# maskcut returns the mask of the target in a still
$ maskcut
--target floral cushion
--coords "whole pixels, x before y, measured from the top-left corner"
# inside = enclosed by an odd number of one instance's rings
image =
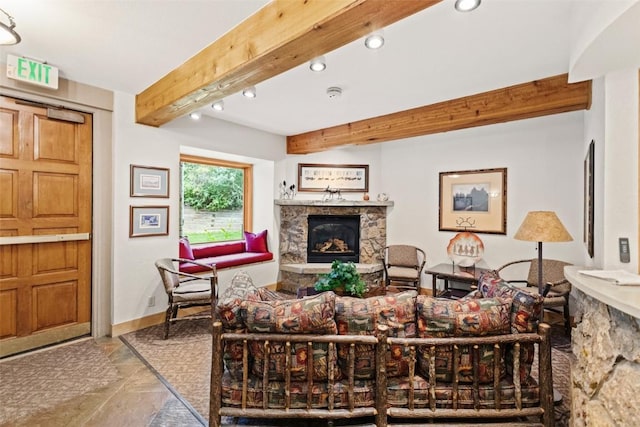
[[[416,307],[418,319],[418,333],[420,337],[444,337],[497,335],[509,333],[509,317],[511,305],[511,300],[507,299],[495,298],[452,300],[422,296],[417,296]],[[454,380],[453,363],[453,346],[437,346],[435,354],[435,380],[450,382]],[[493,346],[487,345],[478,347],[479,383],[486,383],[492,382],[494,377],[494,361],[495,355]],[[459,346],[457,375],[460,382],[473,382],[473,371],[474,353],[469,346]],[[423,375],[429,378],[429,361],[431,357],[428,346],[418,346],[418,366]],[[501,370],[500,377],[504,375],[504,364],[500,363]]]
[[[378,325],[385,325],[389,327],[389,336],[396,337],[416,337],[415,306],[416,291],[407,291],[399,293],[366,298],[344,297],[336,297],[336,321],[339,335],[375,335]],[[375,352],[373,346],[359,344],[355,346],[355,378],[374,378],[376,372],[375,367]],[[395,346],[387,353],[387,376],[407,375],[409,361],[408,348]],[[338,345],[338,359],[345,375],[348,375],[349,345]]]
[[[544,298],[536,292],[532,292],[526,289],[514,287],[505,282],[498,277],[497,273],[493,272],[481,276],[479,283],[479,291],[486,297],[494,297],[512,298],[512,303],[510,317],[511,333],[523,333],[536,332],[538,324],[542,316]],[[523,382],[530,374],[535,352],[535,348],[534,344],[521,344],[520,363],[520,377]],[[510,345],[508,350],[505,354],[507,372],[513,375],[513,350]]]
[[[222,405],[240,407],[242,404],[242,398],[243,390],[241,381],[237,381],[225,372],[222,379],[221,392]],[[372,407],[375,403],[375,383],[371,380],[355,380],[353,390],[354,407]],[[249,376],[246,398],[246,404],[248,408],[263,408],[263,386],[261,377]],[[267,389],[267,409],[281,409],[285,407],[285,383],[280,381],[269,381]],[[292,381],[290,388],[290,409],[306,409],[309,383],[305,381]],[[311,408],[328,408],[328,384],[325,382],[314,382],[311,387]],[[349,408],[348,382],[337,381],[333,386],[334,402],[334,408]]]
[[[227,332],[239,332],[243,331],[245,327],[241,314],[241,303],[246,300],[253,300],[257,301],[261,299],[258,293],[258,289],[253,283],[251,278],[248,273],[241,271],[233,276],[230,284],[221,295],[215,308],[217,318],[223,323],[223,329]]]
[[[308,359],[312,358],[312,376],[314,380],[328,380],[329,366],[333,366],[333,379],[338,380],[342,378],[342,373],[337,364],[336,357],[336,350],[334,345],[330,346],[326,343],[313,343],[310,355],[307,343],[291,343],[289,367],[287,367],[286,354],[286,346],[284,342],[274,342],[270,343],[269,350],[268,379],[281,381],[285,379],[285,373],[289,370],[292,380],[302,381],[307,379]],[[265,366],[265,352],[264,341],[249,341],[249,349],[253,359],[252,368],[252,373],[262,378]]]
[[[222,323],[224,332],[236,332],[240,333],[245,331],[245,326],[241,314],[241,302],[248,300],[260,300],[260,297],[254,284],[249,274],[244,271],[240,271],[234,275],[229,286],[225,290],[220,297],[215,307],[216,316]],[[242,378],[243,372],[243,345],[242,341],[225,341],[223,351],[223,359],[226,367],[230,374],[235,378]]]
[[[294,333],[304,333],[335,334],[337,330],[334,318],[336,295],[332,292],[325,292],[320,294],[299,299],[267,301],[243,301],[241,305],[241,314],[249,332]]]

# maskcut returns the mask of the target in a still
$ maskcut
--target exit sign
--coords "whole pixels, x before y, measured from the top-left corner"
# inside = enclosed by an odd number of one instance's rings
[[[9,54],[7,57],[7,77],[17,80],[53,89],[58,89],[58,68],[39,61],[28,58],[15,56]]]

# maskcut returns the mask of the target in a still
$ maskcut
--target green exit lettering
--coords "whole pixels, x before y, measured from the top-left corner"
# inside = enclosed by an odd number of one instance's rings
[[[42,63],[31,61],[25,58],[18,58],[17,69],[17,73],[20,78],[29,80],[34,82],[43,83],[48,85],[50,76],[51,66]]]

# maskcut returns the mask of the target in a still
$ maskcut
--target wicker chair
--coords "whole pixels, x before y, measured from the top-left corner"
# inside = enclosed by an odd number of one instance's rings
[[[572,264],[561,261],[548,259],[543,259],[543,282],[545,285],[542,294],[544,297],[544,309],[563,314],[565,332],[568,337],[571,333],[571,327],[569,309],[569,296],[572,288],[570,282],[564,277],[564,267]],[[529,287],[533,287],[538,289],[538,258],[534,259],[514,261],[506,264],[500,267],[496,270],[501,277],[507,273],[507,268],[515,266],[519,264],[529,263],[529,268],[528,275],[526,280],[506,280],[510,283],[525,283]]]
[[[408,245],[389,245],[383,249],[382,256],[384,271],[385,288],[389,288],[392,282],[400,282],[400,285],[393,286],[400,289],[418,289],[420,286],[422,270],[426,261],[426,256],[423,250],[414,246]]]
[[[215,265],[198,264],[208,269],[209,273],[204,276],[200,276],[179,271],[177,265],[181,262],[189,261],[194,264],[194,260],[186,260],[178,258],[163,258],[156,261],[155,264],[161,276],[168,298],[168,307],[166,311],[164,330],[164,339],[168,339],[170,323],[180,320],[189,320],[207,318],[211,318],[211,309],[204,314],[198,314],[177,318],[178,309],[201,306],[212,306],[212,294],[215,300],[217,293],[217,274]]]

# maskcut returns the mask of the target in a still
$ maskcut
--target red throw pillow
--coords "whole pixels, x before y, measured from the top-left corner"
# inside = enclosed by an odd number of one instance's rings
[[[257,233],[253,233],[245,231],[244,236],[246,243],[246,252],[264,253],[268,252],[267,241],[267,230],[263,230],[262,232]]]
[[[179,257],[185,259],[194,260],[195,258],[191,247],[189,241],[187,237],[181,237],[179,241]]]

